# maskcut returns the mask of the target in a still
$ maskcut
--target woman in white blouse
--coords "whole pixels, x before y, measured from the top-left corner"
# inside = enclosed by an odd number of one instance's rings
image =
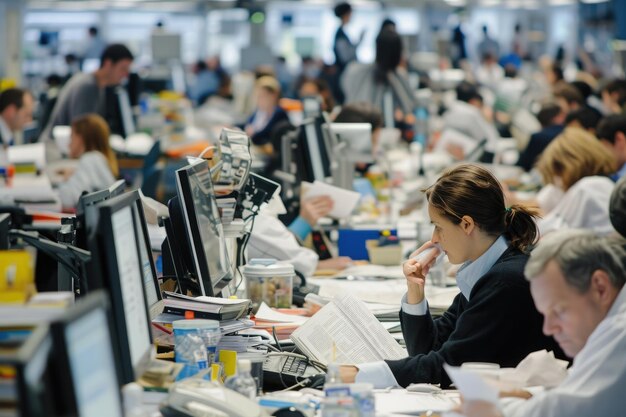
[[[616,171],[616,163],[614,157],[594,136],[579,128],[568,128],[550,143],[541,155],[536,165],[550,191],[548,198],[538,198],[539,205],[545,215],[538,223],[541,234],[564,227],[590,229],[599,234],[607,234],[614,231],[609,219],[609,202],[614,183],[608,176]],[[545,197],[546,193],[539,192]]]
[[[118,174],[118,167],[116,157],[109,144],[109,138],[110,130],[105,120],[97,114],[88,114],[77,118],[72,122],[71,141],[69,147],[69,157],[79,159],[78,165],[72,172],[65,172],[67,180],[59,186],[58,190],[63,208],[74,208],[81,194],[85,191],[89,192],[109,187],[114,182]]]

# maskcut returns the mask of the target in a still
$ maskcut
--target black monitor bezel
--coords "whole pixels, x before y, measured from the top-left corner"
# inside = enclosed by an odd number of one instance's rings
[[[0,213],[0,250],[8,250],[10,246],[9,230],[10,230],[12,222],[10,213]]]
[[[75,393],[70,361],[65,335],[65,329],[70,324],[96,309],[103,309],[106,318],[109,334],[111,338],[111,353],[114,361],[116,359],[115,336],[108,293],[102,291],[95,291],[82,298],[59,318],[50,324],[50,332],[52,336],[55,372],[58,384],[57,392],[60,409],[59,415],[83,417],[78,415],[78,402]],[[118,395],[119,415],[123,415],[121,392],[118,388],[122,385],[120,381],[119,369],[115,369],[119,385],[115,391]],[[109,407],[115,407],[112,403]]]
[[[141,198],[139,198],[136,203],[135,208],[136,212],[139,217],[139,227],[141,231],[142,235],[137,237],[138,239],[142,241],[145,245],[147,252],[151,269],[152,279],[157,295],[158,300],[162,300],[162,296],[161,289],[159,283],[155,265],[154,261],[152,257],[152,250],[150,238],[147,226],[147,222],[145,217],[145,213],[143,209],[143,204]],[[140,259],[141,261],[141,255],[140,248],[138,248],[139,252]],[[152,306],[148,306],[149,308]]]
[[[16,372],[15,380],[17,397],[17,405],[20,417],[38,417],[44,415],[52,416],[57,415],[52,411],[57,409],[55,401],[56,397],[52,391],[52,379],[55,375],[51,375],[51,358],[53,350],[52,338],[47,324],[41,324],[33,329],[26,339],[14,353],[0,353],[0,365],[6,365],[14,368]],[[43,369],[39,376],[39,380],[46,378],[46,391],[42,393],[45,399],[42,396],[34,394],[30,383],[26,374],[31,366],[36,366],[41,364],[34,363],[33,358],[40,353],[41,348],[46,350],[42,353],[46,357]]]
[[[331,157],[328,149],[328,145],[323,132],[322,126],[325,122],[321,115],[317,117],[305,119],[302,123],[300,127],[293,159],[296,164],[296,174],[299,182],[303,181],[312,182],[316,180],[324,182],[332,176],[331,165]],[[311,160],[310,141],[315,141],[315,145],[319,151],[321,167],[323,171],[323,177],[319,178],[316,177],[313,161]],[[312,128],[315,132],[315,138],[310,138],[307,132]]]
[[[92,250],[92,258],[96,257],[102,263],[98,266],[101,271],[99,284],[108,290],[111,302],[113,322],[117,329],[114,336],[116,346],[118,369],[121,384],[133,382],[140,377],[147,367],[150,359],[151,348],[144,352],[136,367],[131,362],[125,315],[119,275],[117,268],[117,260],[114,241],[111,237],[113,233],[112,217],[114,213],[127,207],[133,208],[140,197],[138,191],[134,190],[102,202],[98,207],[99,216],[95,239],[90,246]],[[142,276],[140,276],[144,307],[146,314],[150,346],[152,346],[152,336],[149,309],[147,305],[146,296]],[[136,243],[135,248],[138,262],[140,262],[139,248]],[[136,236],[136,226],[132,231]],[[132,215],[133,225],[136,219]],[[96,266],[97,261],[92,260]],[[139,237],[135,236],[136,242]]]
[[[209,185],[210,191],[207,197],[213,200],[213,204],[216,204],[214,190],[209,170],[208,163],[206,160],[198,160],[176,171],[177,192],[186,228],[186,233],[191,253],[192,260],[191,265],[187,265],[195,274],[200,285],[201,295],[208,296],[217,296],[224,287],[233,279],[233,275],[230,264],[226,266],[227,272],[218,279],[212,280],[208,264],[209,260],[206,258],[201,237],[199,231],[199,227],[188,176],[193,175],[206,171],[209,179]],[[224,239],[223,227],[219,237],[220,241]]]

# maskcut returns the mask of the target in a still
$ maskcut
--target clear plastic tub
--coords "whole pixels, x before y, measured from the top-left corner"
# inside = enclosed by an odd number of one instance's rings
[[[186,376],[190,376],[207,367],[213,363],[217,346],[221,337],[221,333],[218,320],[198,319],[190,320],[178,320],[173,322],[173,330],[175,341],[175,361],[186,365],[183,372]],[[197,350],[202,349],[204,354]]]
[[[268,306],[278,308],[290,308],[292,303],[293,278],[295,274],[293,265],[286,263],[279,263],[275,260],[271,259],[253,259],[243,268],[243,272],[246,282],[246,289],[247,297],[252,301],[253,307],[253,312],[257,310],[261,302],[265,302]]]

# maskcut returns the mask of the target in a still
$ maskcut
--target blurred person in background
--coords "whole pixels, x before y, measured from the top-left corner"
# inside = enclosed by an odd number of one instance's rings
[[[15,145],[15,134],[23,130],[25,126],[32,122],[34,103],[31,93],[26,90],[18,88],[11,88],[0,92],[0,144],[4,150],[10,146]]]
[[[79,160],[77,168],[67,168],[58,172],[67,179],[59,186],[58,191],[63,208],[71,208],[75,207],[81,194],[85,191],[91,192],[109,187],[119,174],[117,160],[114,153],[109,144],[110,131],[106,121],[100,116],[96,114],[89,114],[79,117],[72,122],[71,139],[68,157]]]

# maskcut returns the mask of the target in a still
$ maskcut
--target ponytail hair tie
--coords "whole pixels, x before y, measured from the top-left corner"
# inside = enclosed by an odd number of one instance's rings
[[[506,208],[505,211],[507,212],[511,212],[512,208],[510,206]]]

